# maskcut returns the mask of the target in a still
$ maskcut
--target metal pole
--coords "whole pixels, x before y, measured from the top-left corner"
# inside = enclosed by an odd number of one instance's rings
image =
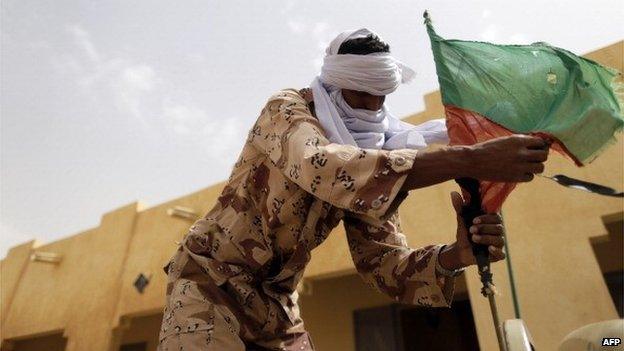
[[[500,351],[507,351],[506,345],[503,334],[502,327],[499,317],[496,303],[494,293],[491,289],[488,289],[488,298],[493,319],[495,329]]]
[[[515,319],[521,319],[519,303],[516,289],[515,280],[512,268],[510,252],[508,243],[506,230],[505,229],[504,238],[504,245],[506,256],[506,265],[510,281],[511,293],[514,309]],[[501,216],[503,220],[503,226],[504,224],[504,220],[503,213],[501,210]]]
[[[506,345],[494,295],[495,290],[487,245],[477,244],[471,240],[472,247],[472,251],[475,257],[482,286],[481,292],[483,296],[488,298],[500,351],[507,351]],[[471,178],[459,178],[454,180],[466,191],[470,194],[470,198],[469,203],[463,206],[461,214],[466,228],[470,228],[474,218],[485,213],[482,207],[479,184],[478,180]]]

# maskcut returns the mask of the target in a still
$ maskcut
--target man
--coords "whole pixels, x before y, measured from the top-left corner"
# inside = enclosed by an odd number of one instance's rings
[[[158,350],[313,350],[313,345],[300,317],[296,287],[314,250],[343,219],[351,255],[358,272],[367,283],[400,302],[434,307],[451,305],[455,277],[464,267],[474,264],[467,231],[459,218],[462,200],[458,192],[451,195],[458,217],[457,242],[447,245],[438,244],[416,249],[408,248],[400,227],[398,208],[408,191],[464,176],[490,180],[522,182],[531,180],[534,173],[542,172],[547,150],[542,139],[524,136],[513,136],[466,147],[444,147],[435,151],[417,151],[432,142],[445,140],[444,124],[434,121],[416,127],[402,122],[390,114],[384,104],[385,96],[414,74],[410,69],[390,56],[388,45],[370,31],[362,29],[341,33],[329,46],[321,74],[308,89],[280,91],[270,98],[253,128],[215,207],[192,226],[165,269],[168,274],[167,297]],[[469,230],[475,242],[489,245],[491,261],[504,259],[501,219],[496,213],[478,217]]]

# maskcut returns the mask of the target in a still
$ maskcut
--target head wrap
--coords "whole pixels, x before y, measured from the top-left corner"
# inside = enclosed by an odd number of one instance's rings
[[[385,104],[378,112],[364,109],[353,109],[344,100],[340,89],[362,91],[379,96],[387,95],[395,91],[400,84],[410,82],[415,75],[414,71],[388,53],[373,53],[365,55],[349,54],[338,54],[338,50],[344,41],[374,34],[383,41],[379,35],[365,28],[341,32],[328,46],[320,73],[311,84],[315,104],[316,114],[330,141],[335,143],[348,144],[365,148],[387,149],[406,148],[424,148],[431,142],[447,142],[444,120],[430,121],[422,125],[416,126],[403,122],[392,115]]]
[[[362,38],[374,33],[383,42],[380,36],[365,28],[356,30],[343,32],[332,41],[326,51],[320,77],[323,83],[346,89],[364,91],[377,96],[386,95],[395,91],[401,83],[406,83],[411,81],[416,74],[413,70],[396,59],[387,52],[379,52],[366,55],[350,54],[338,54],[339,48],[344,41],[357,38]]]

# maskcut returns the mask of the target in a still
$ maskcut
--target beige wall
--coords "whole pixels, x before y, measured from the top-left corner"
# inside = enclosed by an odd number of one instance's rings
[[[162,269],[193,220],[169,216],[166,211],[174,206],[189,207],[201,216],[211,208],[223,185],[219,184],[148,209],[138,201],[105,214],[99,226],[62,240],[42,245],[32,242],[14,247],[0,263],[1,295],[1,336],[5,349],[11,343],[5,342],[63,330],[68,350],[112,350],[119,345],[138,319],[161,312],[164,303],[165,275]],[[597,196],[563,188],[545,179],[539,178],[532,182],[519,186],[506,203],[504,213],[522,313],[539,349],[552,350],[569,331],[589,323],[617,317],[589,239],[607,234],[600,216],[623,212],[623,200]],[[346,284],[356,284],[343,230],[338,228],[315,252],[304,277],[315,287],[311,296],[302,296],[302,309],[306,322],[320,350],[335,350],[330,345],[337,343],[346,350],[354,349],[350,314],[338,312],[384,303],[384,297],[369,290],[354,298]],[[455,223],[448,193],[458,188],[452,181],[440,185],[412,192],[401,209],[403,226],[412,247],[454,240]],[[547,163],[546,174],[560,173],[624,189],[622,136],[606,153],[588,167],[576,168],[567,160],[554,156]],[[479,341],[483,350],[494,350],[496,346],[489,309],[485,300],[479,293],[480,286],[473,268],[467,272],[466,288],[472,304]],[[495,281],[501,293],[499,304],[504,319],[513,317],[509,284],[504,263],[495,263]],[[623,71],[624,41],[587,56]],[[426,95],[427,111],[410,117],[411,122],[443,116],[438,93]],[[63,256],[60,264],[29,261],[32,251],[53,252]],[[137,292],[131,284],[140,272],[153,277],[143,294]],[[342,320],[341,327],[332,331],[325,329],[327,318]],[[349,276],[348,280],[331,280],[333,288],[321,289],[329,277]],[[322,310],[328,304],[335,307],[331,310]]]
[[[11,248],[7,254],[6,258],[0,261],[0,322],[3,326],[10,306],[11,306],[13,296],[23,273],[28,263],[29,257],[36,241],[30,241],[23,244]],[[0,331],[0,337],[3,337],[4,327]]]
[[[33,251],[52,252],[61,255],[62,259],[60,263],[28,262],[23,270],[17,286],[9,297],[11,304],[3,317],[2,334],[3,339],[19,338],[28,335],[45,334],[52,330],[63,330],[68,340],[67,350],[107,350],[111,341],[111,322],[116,305],[119,300],[119,279],[127,253],[128,243],[134,229],[134,221],[141,206],[135,203],[103,215],[100,226],[71,237],[34,248]],[[9,263],[13,256],[11,251],[6,259],[7,271],[3,262],[2,275],[15,276],[9,269]]]

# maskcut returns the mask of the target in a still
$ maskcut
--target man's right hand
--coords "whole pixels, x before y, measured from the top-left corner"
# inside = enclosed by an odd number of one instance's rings
[[[533,179],[534,174],[543,172],[544,168],[543,162],[547,160],[549,144],[541,138],[523,135],[514,135],[490,140],[469,146],[459,145],[444,147],[438,150],[419,151],[414,160],[412,168],[402,187],[404,191],[420,188],[463,177],[470,177],[480,180],[507,182],[527,182]]]
[[[523,135],[513,135],[511,136],[501,137],[470,146],[469,157],[470,167],[469,165],[467,171],[468,176],[481,180],[508,182],[526,182],[531,181],[536,173],[542,173],[544,170],[544,163],[548,159],[549,144],[543,139],[538,137]]]

